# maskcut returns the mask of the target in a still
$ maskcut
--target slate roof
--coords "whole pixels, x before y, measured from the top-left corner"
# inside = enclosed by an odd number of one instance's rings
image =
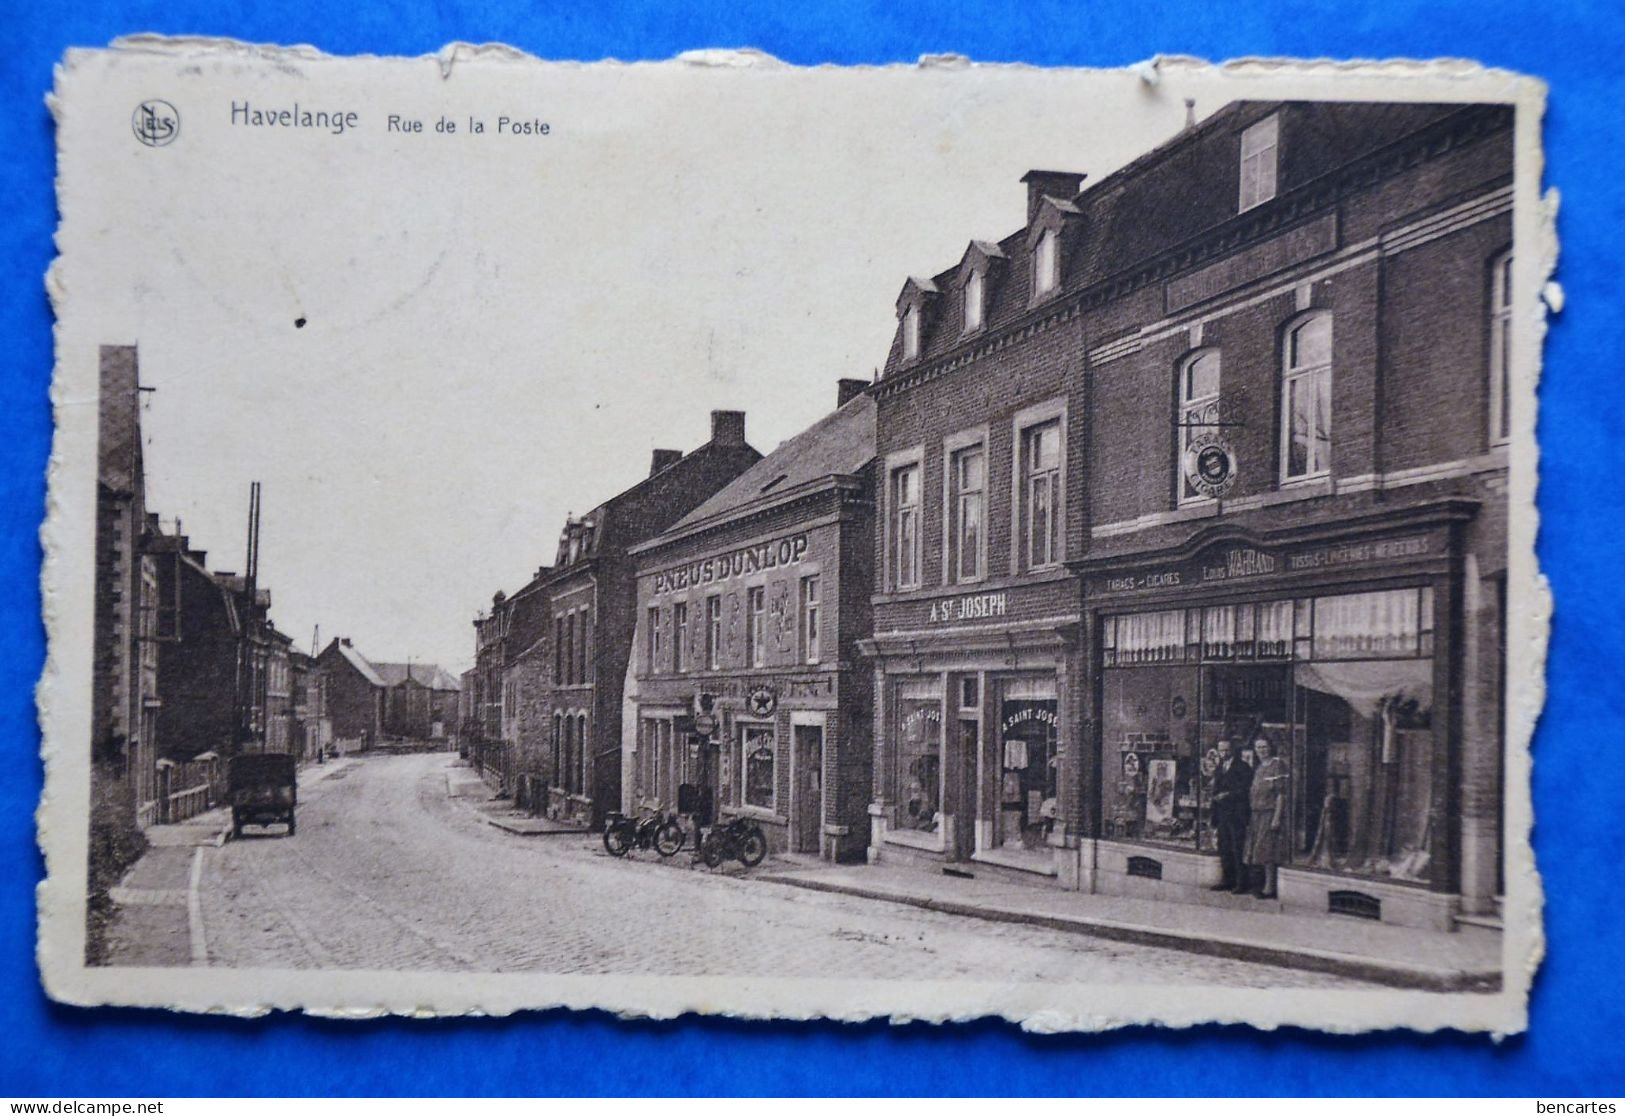
[[[727,516],[826,477],[857,474],[876,456],[875,400],[865,392],[786,441],[669,529],[668,536]]]
[[[371,684],[382,687],[387,685],[367,659],[347,643],[339,642],[337,646],[339,652],[363,678]]]
[[[1238,218],[1234,208],[1235,170],[1229,149],[1232,132],[1274,111],[1289,107],[1296,115],[1298,140],[1289,164],[1282,163],[1281,197],[1452,115],[1489,107],[1454,104],[1400,104],[1281,102],[1233,102],[1098,181],[1087,181],[1075,197],[1048,199],[1070,217],[1061,235],[1059,297],[1115,279]],[[975,336],[980,339],[1027,317],[1032,308],[1027,225],[994,242],[969,241],[998,262],[986,279],[984,329]],[[904,363],[899,325],[884,367],[888,376],[960,348],[967,340],[962,334],[962,288],[958,278],[966,248],[952,265],[927,278],[911,277],[903,286],[933,287],[941,293],[922,321],[919,359]]]
[[[414,681],[436,690],[456,691],[460,689],[460,682],[437,664],[417,662],[403,663],[372,662],[372,666],[385,687],[395,687],[410,678]]]

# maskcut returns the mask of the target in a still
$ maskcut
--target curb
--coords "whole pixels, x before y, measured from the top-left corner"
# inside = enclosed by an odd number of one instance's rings
[[[525,837],[583,837],[591,835],[591,831],[583,829],[534,829],[527,827],[524,822],[511,821],[507,819],[493,817],[480,811],[477,807],[472,807],[473,811],[481,816],[487,824],[513,834]]]
[[[1033,925],[1071,933],[1134,944],[1148,945],[1198,954],[1340,976],[1393,987],[1436,992],[1500,992],[1503,983],[1500,971],[1476,972],[1387,961],[1309,948],[1262,944],[1248,940],[1191,934],[1176,930],[1098,919],[1052,915],[1012,908],[986,907],[964,902],[898,894],[878,889],[785,875],[763,875],[756,879],[786,886],[888,902],[996,922]]]

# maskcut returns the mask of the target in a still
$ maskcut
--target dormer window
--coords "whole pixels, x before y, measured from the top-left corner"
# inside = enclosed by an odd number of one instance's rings
[[[1273,115],[1244,130],[1241,138],[1239,211],[1244,212],[1275,197],[1277,190],[1278,116]]]
[[[914,360],[918,358],[920,353],[920,311],[918,306],[911,306],[904,312],[902,328],[903,359]]]
[[[980,270],[972,270],[967,278],[964,288],[963,329],[967,334],[981,329],[984,323],[985,297],[985,285],[984,272]]]
[[[1054,229],[1048,229],[1042,233],[1035,246],[1033,260],[1035,293],[1040,297],[1055,292],[1059,282],[1058,235]]]

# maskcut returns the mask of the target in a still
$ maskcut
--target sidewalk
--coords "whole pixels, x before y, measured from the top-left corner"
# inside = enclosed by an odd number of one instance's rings
[[[530,837],[566,835],[587,836],[591,832],[581,827],[558,822],[514,808],[510,799],[493,797],[489,788],[478,774],[466,767],[450,767],[446,774],[448,798],[459,802],[476,813],[488,824],[517,835]]]
[[[208,964],[198,893],[204,849],[222,847],[230,837],[232,829],[230,807],[220,806],[178,824],[152,826],[145,831],[148,849],[108,894],[116,909],[106,931],[108,964],[161,967]],[[301,788],[329,778],[342,777],[359,760],[340,759],[321,765],[307,764],[299,769],[297,777]]]
[[[1467,926],[1455,933],[1442,933],[1333,916],[1288,915],[1275,911],[1237,911],[1214,907],[1065,891],[1051,885],[1015,883],[999,879],[949,877],[938,870],[894,865],[841,866],[781,860],[767,864],[755,879],[804,889],[850,895],[994,921],[1031,924],[1065,932],[1303,970],[1324,972],[1390,986],[1442,992],[1497,991],[1501,985],[1501,934],[1491,929]]]

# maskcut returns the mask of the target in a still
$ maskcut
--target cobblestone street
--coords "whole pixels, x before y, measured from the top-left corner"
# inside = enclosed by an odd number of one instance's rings
[[[1037,927],[991,923],[848,896],[822,894],[690,868],[687,852],[664,864],[647,852],[617,862],[588,836],[521,837],[496,829],[446,792],[453,756],[378,756],[330,774],[312,768],[301,791],[298,835],[283,839],[280,827],[203,851],[200,897],[209,964],[239,967],[408,969],[810,976],[833,973],[880,978],[954,978],[1016,981],[1214,983],[1261,986],[1356,986],[1340,978],[1063,934]]]

